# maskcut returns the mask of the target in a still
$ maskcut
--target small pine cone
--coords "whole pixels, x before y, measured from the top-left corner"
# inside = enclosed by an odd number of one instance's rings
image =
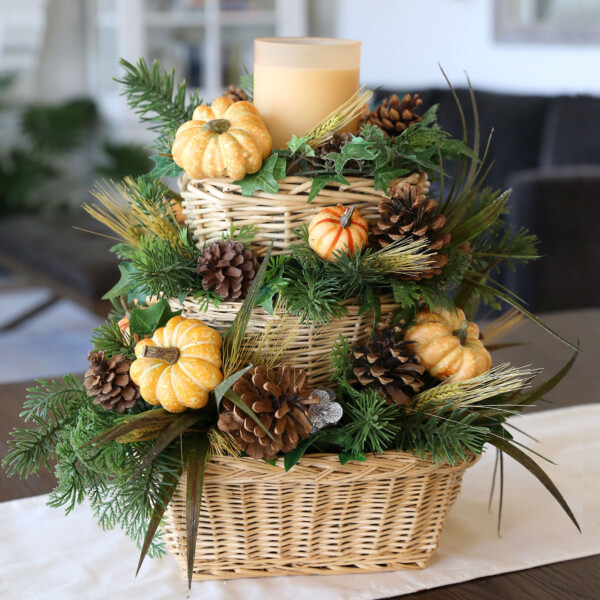
[[[415,112],[423,102],[418,94],[411,95],[407,93],[401,101],[395,93],[391,97],[386,98],[363,118],[361,125],[368,124],[376,125],[387,134],[394,137],[400,134],[411,125],[422,121],[422,117]]]
[[[88,356],[89,368],[85,374],[84,385],[89,396],[95,396],[93,403],[102,405],[107,410],[111,409],[121,413],[134,406],[140,395],[139,387],[131,380],[129,373],[131,362],[124,356],[120,354],[113,355],[110,359],[106,359],[103,351],[91,351]]]
[[[401,327],[396,326],[391,328],[382,328],[368,343],[355,346],[353,350],[353,372],[358,381],[359,387],[375,390],[391,404],[410,405],[410,399],[425,385],[420,376],[424,373],[424,368],[415,352],[414,341],[403,341],[403,331]]]
[[[249,100],[248,96],[244,90],[240,87],[234,85],[230,85],[224,93],[224,96],[230,99],[234,102],[245,101]]]
[[[322,158],[331,153],[339,153],[345,144],[351,141],[352,137],[351,133],[337,133],[336,131],[330,139],[315,150],[315,155]]]
[[[202,284],[204,290],[213,290],[226,301],[236,300],[245,298],[255,276],[258,267],[257,260],[251,249],[245,249],[242,243],[229,239],[225,241],[214,242],[208,245],[199,257],[197,270],[199,274],[203,275]]]
[[[420,185],[405,181],[388,189],[389,197],[382,197],[379,203],[379,208],[380,219],[372,229],[372,234],[378,245],[382,248],[408,236],[416,240],[424,238],[428,239],[428,250],[437,252],[431,256],[431,264],[424,272],[411,274],[399,275],[400,280],[418,280],[440,274],[442,268],[448,261],[447,256],[438,252],[450,242],[450,234],[441,231],[446,221],[445,217],[437,212],[438,205],[435,199],[427,197]]]
[[[312,426],[308,418],[308,407],[312,404],[318,404],[321,398],[308,395],[306,372],[302,370],[295,371],[291,366],[285,365],[280,367],[270,368],[259,366],[252,368],[234,384],[233,390],[257,415],[264,426],[272,434],[273,440],[246,414],[225,397],[221,404],[221,411],[218,422],[218,428],[232,436],[239,448],[255,459],[265,459],[270,460],[276,457],[280,451],[288,452],[296,448],[301,439],[305,439],[311,434]]]

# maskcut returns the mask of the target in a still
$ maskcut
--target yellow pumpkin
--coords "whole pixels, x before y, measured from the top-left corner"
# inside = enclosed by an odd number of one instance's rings
[[[366,244],[368,236],[368,226],[366,221],[352,205],[348,208],[340,205],[333,207],[328,207],[322,210],[312,218],[308,226],[309,238],[309,245],[322,258],[326,260],[335,260],[335,252],[342,251],[349,255],[356,253]]]
[[[155,331],[152,338],[140,340],[136,345],[135,352],[137,359],[132,362],[130,369],[131,379],[139,386],[142,399],[153,405],[161,405],[169,412],[182,412],[189,408],[197,409],[205,406],[209,398],[209,394],[223,379],[221,371],[221,337],[219,333],[198,320],[177,316],[170,319],[165,327],[160,328]]]
[[[445,380],[451,377],[454,382],[469,379],[487,372],[491,367],[492,361],[489,353],[479,338],[479,328],[475,323],[467,321],[462,310],[458,308],[457,312],[451,312],[445,311],[433,312],[426,310],[419,311],[416,316],[416,323],[405,331],[405,340],[410,340],[416,342],[415,352],[420,358],[422,364],[431,375],[440,380]]]
[[[247,174],[255,173],[261,168],[263,160],[270,155],[272,148],[272,139],[258,111],[252,103],[245,101],[235,102],[225,97],[220,97],[213,102],[212,106],[202,105],[196,107],[192,120],[181,125],[178,129],[172,149],[173,161],[191,177],[198,179],[210,177],[230,177],[235,180],[241,179]]]

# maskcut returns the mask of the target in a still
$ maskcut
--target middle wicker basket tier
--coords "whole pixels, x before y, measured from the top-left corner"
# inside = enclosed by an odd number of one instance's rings
[[[348,313],[341,318],[335,319],[325,325],[317,326],[299,322],[297,317],[286,315],[278,316],[284,322],[278,327],[279,333],[274,343],[286,337],[286,330],[294,335],[281,356],[281,362],[287,362],[297,368],[306,370],[310,387],[328,385],[330,378],[330,359],[331,351],[340,335],[353,345],[367,340],[374,326],[374,314],[370,311],[360,312],[360,305],[349,299],[345,304]],[[176,299],[170,299],[172,310],[181,310],[184,317],[202,320],[217,330],[224,330],[230,327],[239,311],[242,302],[224,302],[217,307],[213,305],[201,306],[190,296],[182,302]],[[273,317],[261,307],[256,307],[253,311],[246,332],[246,339],[250,341],[269,327]],[[389,294],[381,297],[381,322],[387,325],[402,308],[394,302],[393,296]]]
[[[258,191],[251,197],[241,195],[241,188],[228,178],[213,178],[201,180],[190,180],[185,177],[180,180],[180,186],[186,223],[199,249],[207,242],[221,239],[222,234],[230,230],[231,225],[237,228],[250,225],[258,227],[251,247],[258,256],[264,255],[272,241],[272,255],[291,254],[290,244],[299,241],[295,232],[299,226],[310,221],[319,210],[331,205],[354,206],[369,223],[379,218],[378,204],[383,192],[375,189],[373,178],[347,177],[349,184],[329,182],[310,203],[308,199],[313,179],[306,177],[290,176],[279,181],[280,189],[276,194]],[[415,173],[403,178],[396,179],[393,183],[404,181],[419,185],[425,190],[429,190],[429,182],[425,173]]]

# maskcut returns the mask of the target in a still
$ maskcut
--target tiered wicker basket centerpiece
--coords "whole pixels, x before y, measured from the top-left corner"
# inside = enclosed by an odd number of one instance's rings
[[[162,553],[162,539],[180,563],[188,581],[281,575],[365,572],[425,567],[436,547],[448,513],[459,493],[463,474],[489,443],[523,464],[542,481],[576,523],[564,498],[532,458],[511,440],[505,419],[545,394],[566,374],[575,357],[557,375],[535,388],[528,388],[535,371],[492,362],[497,340],[526,316],[540,323],[493,280],[500,261],[521,262],[535,256],[535,238],[524,231],[508,231],[503,221],[508,194],[484,189],[478,139],[472,150],[436,125],[436,106],[423,111],[419,95],[393,96],[364,111],[372,93],[361,89],[306,132],[299,131],[281,148],[272,148],[278,122],[251,102],[252,89],[234,88],[207,106],[193,93],[186,104],[185,82],[175,89],[172,75],[142,61],[135,65],[122,61],[124,91],[132,108],[158,132],[156,167],[150,174],[95,188],[97,203],[85,208],[118,237],[121,280],[104,296],[114,304],[107,323],[95,329],[84,383],[69,374],[63,382],[43,382],[32,391],[22,415],[36,427],[14,430],[4,468],[25,477],[54,461],[58,483],[50,504],[71,507],[86,496],[103,527],[120,526],[141,546],[141,558]],[[489,324],[482,334],[473,320],[481,303],[496,307],[506,299],[515,309]],[[458,162],[452,182],[445,174],[448,161]],[[324,51],[343,59],[334,40]],[[294,52],[312,44],[287,42]],[[179,193],[170,185],[179,177]]]

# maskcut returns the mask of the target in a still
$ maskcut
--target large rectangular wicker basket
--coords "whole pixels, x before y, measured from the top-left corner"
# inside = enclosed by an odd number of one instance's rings
[[[366,462],[352,462],[341,466],[337,455],[307,455],[286,474],[281,460],[274,466],[247,458],[213,457],[207,467],[196,549],[194,581],[283,575],[352,573],[424,568],[435,550],[448,513],[458,496],[464,471],[474,460],[454,466],[447,465],[437,466],[404,453],[389,451],[380,456],[369,456]],[[168,550],[178,558],[183,574],[186,569],[185,482],[184,477],[165,515],[164,531]]]

